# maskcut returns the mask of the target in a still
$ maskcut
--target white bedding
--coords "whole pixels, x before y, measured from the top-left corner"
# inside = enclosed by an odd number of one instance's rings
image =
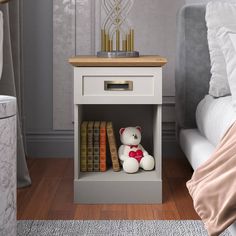
[[[197,129],[181,129],[179,137],[180,145],[182,149],[190,163],[194,170],[198,168],[203,163],[208,160],[209,157],[211,156],[215,149],[214,145],[209,142],[206,138],[201,135]]]
[[[233,123],[236,119],[236,113],[233,108],[232,102],[232,98],[233,97],[229,96],[218,98],[213,98],[212,96],[208,95],[199,103],[199,104],[196,111],[196,120],[198,128],[201,134],[209,140],[214,146],[218,145],[221,139],[224,135],[228,129]]]

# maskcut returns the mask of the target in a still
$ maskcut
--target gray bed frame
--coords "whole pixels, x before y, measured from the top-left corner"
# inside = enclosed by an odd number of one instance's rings
[[[196,162],[196,158],[200,158],[200,156],[205,156],[202,160],[209,158],[211,153],[214,148],[205,137],[201,136],[196,127],[195,114],[197,105],[204,97],[208,93],[209,87],[209,80],[211,76],[210,69],[210,61],[207,37],[207,31],[205,19],[206,4],[194,4],[186,5],[178,12],[177,27],[177,36],[176,71],[175,80],[176,78],[176,110],[178,133],[179,142],[181,147],[193,168],[197,168],[200,161]],[[236,222],[228,228],[232,235],[236,235]],[[193,148],[193,146],[197,146],[201,148]],[[201,149],[206,150],[204,153]]]
[[[177,22],[177,39],[176,76],[176,106],[177,122],[180,128],[196,128],[195,115],[196,108],[201,99],[208,93],[209,87],[209,80],[211,76],[210,71],[210,62],[207,38],[207,31],[205,19],[205,5],[186,5],[179,11]]]

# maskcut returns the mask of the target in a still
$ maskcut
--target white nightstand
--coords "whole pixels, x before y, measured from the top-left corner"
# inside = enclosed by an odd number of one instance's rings
[[[162,103],[162,67],[167,63],[166,59],[159,56],[142,56],[138,58],[118,58],[112,59],[89,56],[80,56],[69,59],[69,62],[74,66],[74,130],[75,134],[74,157],[74,199],[76,203],[87,203],[89,204],[102,203],[162,203],[162,164],[161,143]],[[153,154],[156,165],[155,170],[151,171],[141,171],[135,174],[129,174],[122,172],[114,172],[111,170],[104,172],[80,172],[80,163],[79,159],[80,153],[79,147],[80,141],[80,124],[83,119],[83,107],[90,104],[97,105],[105,105],[109,104],[120,105],[134,104],[135,105],[153,105]],[[92,116],[90,120],[95,120]]]

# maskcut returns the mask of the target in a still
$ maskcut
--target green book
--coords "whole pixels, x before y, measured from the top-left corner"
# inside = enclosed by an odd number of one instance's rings
[[[93,141],[94,143],[93,137],[94,121],[90,121],[88,122],[87,133],[88,133],[87,142],[87,171],[92,172],[93,170],[94,155],[93,154]]]
[[[93,153],[94,161],[93,163],[94,171],[100,171],[100,154],[99,156],[100,150],[99,152],[100,146],[100,123],[101,122],[98,121],[94,122],[94,128],[93,132],[94,130],[93,136],[94,140],[93,147]]]
[[[80,169],[82,172],[86,172],[87,170],[87,127],[88,123],[89,122],[85,121],[81,123],[80,132]]]

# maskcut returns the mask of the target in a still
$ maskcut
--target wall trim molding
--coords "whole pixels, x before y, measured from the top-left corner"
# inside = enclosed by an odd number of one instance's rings
[[[49,132],[26,132],[27,155],[31,157],[73,157],[74,135],[73,131],[53,131]],[[175,134],[175,122],[163,122],[162,125],[163,152],[164,155],[174,155],[176,151],[176,146],[177,146]]]
[[[74,134],[73,130],[53,130],[49,132],[27,132],[26,135],[27,155],[33,157],[73,157],[73,150]],[[176,126],[174,118],[171,114],[174,114],[175,100],[175,96],[163,96],[163,116],[164,118],[162,124],[163,155],[175,155],[178,151],[178,146],[176,140],[176,134],[175,130]]]
[[[27,132],[26,134],[27,156],[32,157],[73,157],[73,143],[74,139],[73,136],[73,132],[62,132],[54,131],[52,132]]]
[[[163,96],[163,106],[167,106],[170,105],[175,106],[175,102],[176,104],[175,100],[175,96]]]

